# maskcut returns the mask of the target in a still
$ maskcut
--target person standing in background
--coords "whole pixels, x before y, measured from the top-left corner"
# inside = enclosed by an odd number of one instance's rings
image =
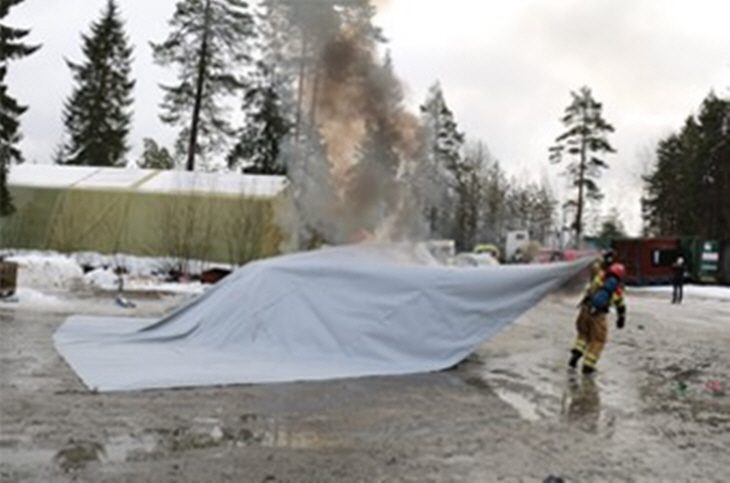
[[[683,287],[685,272],[686,270],[683,257],[679,256],[673,264],[672,267],[673,272],[672,277],[672,284],[673,288],[672,295],[672,304],[677,303],[678,304],[682,302],[683,294]]]

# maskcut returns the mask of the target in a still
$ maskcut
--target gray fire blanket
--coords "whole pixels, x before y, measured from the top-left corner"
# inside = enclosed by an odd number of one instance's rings
[[[55,347],[90,389],[106,391],[340,378],[373,375],[391,375],[441,370],[454,365],[590,263],[590,259],[546,264],[461,267],[442,265],[405,246],[356,245],[322,249],[253,262],[237,270],[204,293],[160,320],[81,316],[70,316],[54,334]]]

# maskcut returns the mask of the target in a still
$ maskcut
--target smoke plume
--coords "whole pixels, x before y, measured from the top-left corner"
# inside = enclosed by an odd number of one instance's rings
[[[373,7],[363,1],[357,9],[325,2],[312,4],[325,10],[318,14],[308,13],[307,22],[302,22],[302,52],[309,48],[308,62],[300,68],[299,121],[295,167],[305,178],[317,178],[318,187],[311,186],[299,196],[298,207],[300,218],[316,228],[318,235],[331,243],[347,242],[364,233],[382,239],[395,240],[413,236],[422,222],[417,206],[413,206],[407,174],[418,159],[422,145],[418,118],[404,109],[402,88],[387,57],[378,52],[379,32],[363,14]],[[315,138],[319,139],[321,149],[311,149]],[[386,2],[376,2],[382,7]]]

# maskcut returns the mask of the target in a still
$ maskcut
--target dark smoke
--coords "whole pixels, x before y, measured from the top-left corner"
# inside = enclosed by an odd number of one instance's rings
[[[395,240],[413,236],[422,223],[418,208],[413,205],[406,179],[410,166],[417,162],[422,144],[418,119],[404,109],[402,88],[389,61],[381,59],[372,25],[343,16],[321,15],[317,18],[340,21],[339,27],[310,24],[311,45],[319,46],[305,78],[302,106],[306,111],[302,117],[308,119],[323,139],[326,162],[333,191],[332,206],[323,211],[321,200],[312,197],[300,206],[300,210],[318,212],[302,214],[309,220],[324,216],[330,219],[320,223],[329,232],[321,234],[328,241],[334,243],[348,242],[358,233],[365,231],[382,240]],[[330,32],[329,38],[318,38],[319,32]]]

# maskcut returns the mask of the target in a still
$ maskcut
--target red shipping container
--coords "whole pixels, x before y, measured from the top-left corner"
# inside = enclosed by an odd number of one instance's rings
[[[613,241],[612,246],[616,253],[617,260],[625,265],[627,270],[626,285],[645,285],[670,283],[672,275],[672,264],[680,252],[679,240],[675,238],[657,238],[655,239],[621,239]]]

